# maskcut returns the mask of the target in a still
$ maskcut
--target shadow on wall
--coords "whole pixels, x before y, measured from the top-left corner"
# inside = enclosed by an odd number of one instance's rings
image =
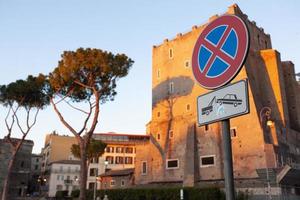
[[[169,98],[173,98],[178,97],[185,96],[189,95],[192,91],[194,84],[194,82],[190,77],[186,76],[180,76],[176,77],[173,77],[162,82],[154,88],[152,90],[152,108],[153,108],[160,102]]]

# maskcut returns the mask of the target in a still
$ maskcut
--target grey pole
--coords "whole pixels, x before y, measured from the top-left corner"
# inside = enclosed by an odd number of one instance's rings
[[[222,129],[223,142],[224,152],[224,168],[225,182],[225,186],[226,200],[233,200],[235,199],[234,182],[233,172],[232,153],[231,141],[230,128],[230,123],[229,119],[227,119],[221,121]]]

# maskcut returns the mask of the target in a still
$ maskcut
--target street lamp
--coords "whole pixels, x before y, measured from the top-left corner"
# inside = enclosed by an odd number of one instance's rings
[[[105,168],[105,172],[106,172],[108,164],[110,163],[106,160],[107,161],[104,161]]]
[[[270,120],[272,111],[270,107],[263,107],[260,111],[260,120],[261,126],[263,130],[263,132],[265,135],[264,130],[265,125],[264,122],[264,117],[266,120],[266,124],[268,127],[273,126],[274,122],[271,119]],[[267,161],[267,157],[266,150],[265,151],[266,167],[267,184],[268,188],[268,199],[272,199],[270,192],[271,190],[269,175],[269,173]]]

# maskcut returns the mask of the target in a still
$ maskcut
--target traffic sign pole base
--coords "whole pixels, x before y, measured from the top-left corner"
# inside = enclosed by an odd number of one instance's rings
[[[234,182],[233,170],[232,155],[231,136],[230,133],[230,123],[229,119],[226,119],[221,121],[222,133],[223,140],[224,156],[224,170],[225,182],[225,186],[226,200],[233,200],[235,199]]]

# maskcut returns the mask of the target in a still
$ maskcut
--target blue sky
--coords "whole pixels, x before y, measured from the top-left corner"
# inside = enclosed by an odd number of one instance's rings
[[[6,84],[17,79],[24,78],[29,74],[48,73],[56,66],[61,54],[65,50],[74,50],[80,47],[92,47],[111,51],[115,53],[125,53],[135,61],[129,75],[118,82],[118,94],[113,102],[109,102],[102,106],[97,132],[145,133],[145,124],[150,120],[151,112],[151,58],[152,46],[160,43],[167,38],[173,38],[177,33],[189,31],[193,25],[199,25],[205,22],[212,15],[225,12],[230,5],[237,3],[246,14],[267,32],[271,35],[273,48],[280,52],[283,60],[292,60],[296,67],[296,72],[300,72],[300,59],[299,55],[300,37],[300,16],[299,12],[300,4],[297,0],[274,1],[268,0],[264,1],[256,0],[249,1],[215,0],[187,0],[183,1],[173,0],[137,0],[117,1],[85,0],[0,0],[0,84]],[[49,107],[40,113],[37,123],[28,138],[33,139],[35,143],[34,152],[39,152],[44,142],[44,135],[55,130],[62,134],[68,134],[67,130],[63,127],[54,113],[53,108]],[[0,137],[5,136],[4,119],[5,110],[0,108],[1,113],[0,120]],[[78,124],[80,115],[75,115],[70,112],[66,111],[67,116],[73,123]]]

